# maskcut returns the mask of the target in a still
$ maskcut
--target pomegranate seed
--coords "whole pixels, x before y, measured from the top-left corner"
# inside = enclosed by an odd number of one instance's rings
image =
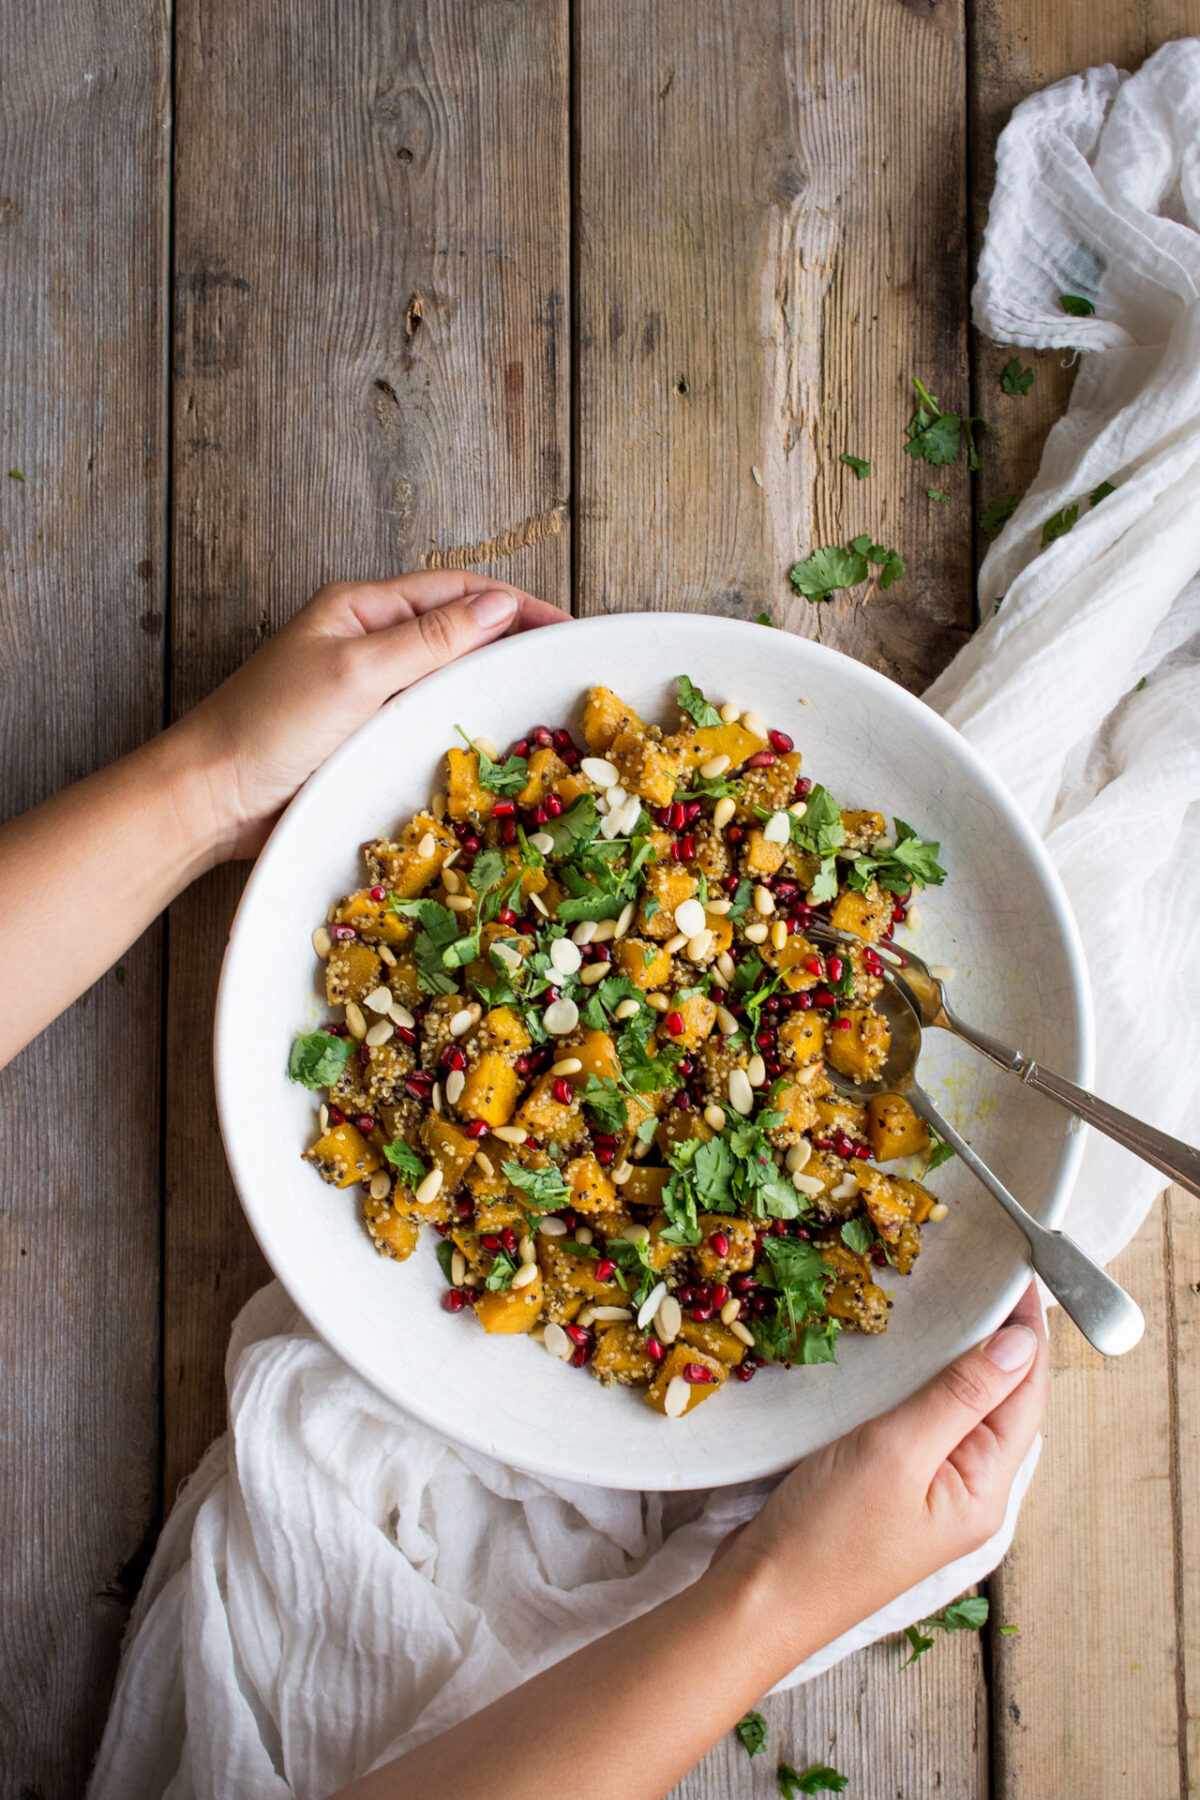
[[[852,1022],[846,1018],[839,1017],[834,1019],[831,1023],[832,1030],[849,1030]]]
[[[508,1255],[515,1257],[518,1252],[518,1242],[514,1231],[510,1228],[506,1228],[500,1233],[502,1246]]]
[[[738,825],[731,825],[727,830],[726,834],[727,840],[731,845],[735,845],[741,842],[745,835],[745,828]]]
[[[484,1248],[494,1252],[500,1248],[500,1238],[498,1234],[487,1233],[481,1236],[481,1243]]]
[[[894,929],[895,921],[893,920],[881,934],[881,941],[890,942],[894,936]]]
[[[356,1118],[355,1123],[358,1130],[365,1135],[370,1133],[375,1129],[376,1123],[374,1116],[367,1114],[363,1114]]]
[[[416,1042],[416,1031],[410,1027],[396,1026],[394,1036],[400,1042],[412,1047]]]
[[[546,726],[538,726],[529,733],[530,740],[542,748],[553,747],[553,734]]]
[[[860,1143],[853,1146],[853,1153],[856,1158],[860,1160],[867,1160],[871,1153],[869,1145]]]
[[[332,1022],[323,1027],[328,1034],[341,1038],[346,1038],[349,1034],[348,1028],[344,1022]]]
[[[429,1097],[429,1089],[424,1083],[419,1081],[414,1076],[409,1078],[404,1082],[405,1090],[408,1095],[419,1102],[425,1103]]]
[[[685,1363],[681,1372],[684,1379],[691,1384],[700,1385],[709,1383],[712,1379],[711,1371],[706,1367],[697,1363]]]
[[[516,801],[509,799],[497,799],[493,805],[492,816],[498,819],[513,817],[516,812]]]
[[[470,1216],[473,1210],[473,1201],[468,1197],[460,1197],[455,1202],[456,1210],[460,1218],[465,1218]]]
[[[471,856],[477,854],[481,847],[481,839],[473,832],[463,840],[462,845],[464,852]]]
[[[558,728],[553,733],[553,745],[558,750],[575,748],[570,732],[563,728]]]
[[[512,747],[511,754],[522,759],[527,758],[529,750],[528,742],[525,738],[515,743]]]
[[[357,932],[355,927],[345,924],[335,924],[329,927],[330,938],[336,942],[348,942],[357,938]]]
[[[676,1093],[673,1100],[673,1104],[685,1113],[693,1110],[693,1101],[689,1093],[681,1087]]]
[[[449,1234],[450,1226],[448,1222],[442,1221],[437,1221],[433,1227],[439,1236],[444,1238]]]
[[[516,925],[517,921],[517,914],[512,908],[507,906],[500,909],[497,915],[497,921],[506,927],[511,927]]]
[[[594,1273],[597,1281],[606,1282],[610,1279],[616,1267],[615,1261],[607,1257],[603,1257],[597,1260]]]
[[[517,839],[517,822],[513,819],[508,819],[502,822],[501,831],[501,841],[506,846],[514,844]]]
[[[695,856],[695,844],[694,837],[689,833],[678,840],[681,854],[681,860],[692,860]]]
[[[598,1144],[603,1144],[615,1146],[617,1140],[614,1134],[601,1131],[593,1131],[592,1135],[594,1140]]]
[[[774,766],[776,759],[775,753],[768,751],[761,751],[748,759],[747,768],[753,769],[758,768],[768,768]]]
[[[871,974],[878,974],[882,972],[882,961],[874,950],[868,947],[863,950],[863,961],[866,968]]]
[[[441,1302],[443,1309],[450,1313],[459,1313],[467,1303],[464,1293],[460,1290],[452,1288],[444,1292]]]
[[[578,1348],[573,1352],[570,1361],[573,1368],[579,1369],[585,1366],[589,1358],[589,1350],[586,1345]]]
[[[465,1134],[471,1139],[477,1141],[486,1136],[489,1128],[487,1122],[483,1120],[473,1120],[464,1127]]]
[[[551,819],[560,816],[563,810],[563,800],[557,793],[547,795],[544,804],[547,817]]]
[[[876,1245],[871,1248],[869,1253],[871,1261],[877,1266],[881,1268],[886,1266],[886,1253],[881,1245]]]
[[[532,1058],[527,1054],[521,1054],[515,1059],[514,1066],[515,1071],[522,1077],[526,1077],[530,1073]]]
[[[719,1311],[728,1301],[730,1297],[730,1288],[724,1283],[718,1283],[712,1288],[710,1298],[714,1310]]]
[[[813,999],[811,994],[806,992],[798,994],[793,997],[792,1003],[795,1009],[803,1011],[812,1009]]]
[[[679,1076],[686,1079],[694,1073],[695,1067],[694,1057],[689,1056],[684,1056],[677,1065],[677,1072]]]
[[[673,1011],[666,1016],[666,1028],[669,1035],[676,1036],[682,1034],[684,1027],[684,1017],[679,1011]]]
[[[674,802],[670,809],[670,824],[672,829],[676,831],[682,830],[687,821],[688,815],[688,810],[685,804],[681,802]]]
[[[696,801],[688,802],[686,808],[686,814],[687,822],[693,823],[701,817],[703,809],[701,801],[697,800]]]
[[[769,741],[773,749],[780,755],[790,753],[794,748],[794,740],[784,732],[772,729],[768,732]]]
[[[574,1232],[578,1224],[578,1215],[573,1208],[568,1208],[559,1213],[566,1223],[569,1232]]]
[[[369,890],[369,894],[372,901],[377,902],[381,902],[385,899],[387,890],[383,885],[374,885]]]
[[[460,1071],[465,1069],[467,1065],[466,1055],[458,1046],[453,1044],[445,1047],[441,1055],[440,1061],[443,1067],[451,1071]]]
[[[718,1230],[712,1233],[708,1240],[708,1244],[714,1255],[720,1258],[727,1257],[729,1250],[729,1239],[726,1233]]]
[[[815,993],[814,998],[815,1005],[819,1008],[831,1008],[836,1006],[836,998],[829,990],[821,989]]]
[[[778,1057],[771,1057],[766,1059],[765,1064],[768,1076],[773,1080],[783,1073],[783,1063]]]
[[[767,1049],[772,1047],[775,1041],[775,1033],[769,1028],[765,1027],[755,1035],[755,1043],[761,1049]]]
[[[805,959],[804,966],[807,971],[815,976],[819,977],[823,974],[823,970],[820,958],[816,956]]]
[[[344,1123],[345,1116],[341,1110],[334,1106],[328,1106],[328,1121],[331,1126],[339,1126]]]
[[[752,1379],[758,1365],[745,1360],[741,1364],[734,1367],[732,1371],[735,1379],[744,1382]]]
[[[781,1236],[786,1234],[786,1225],[784,1221],[780,1219],[774,1219],[767,1228],[770,1235],[777,1236]]]
[[[569,1105],[573,1098],[574,1091],[565,1077],[559,1077],[554,1081],[552,1093],[555,1100],[562,1105]]]
[[[563,1328],[571,1341],[578,1346],[585,1346],[588,1341],[588,1332],[583,1328],[576,1325],[567,1325]]]
[[[754,1289],[756,1284],[751,1274],[743,1272],[733,1276],[729,1284],[733,1292],[738,1295],[743,1296],[750,1294]]]
[[[596,1160],[603,1166],[609,1166],[615,1159],[615,1147],[611,1145],[597,1144],[595,1148]]]
[[[661,1363],[665,1357],[665,1350],[662,1344],[656,1337],[650,1336],[645,1341],[644,1347],[647,1355],[654,1363]]]
[[[773,890],[779,899],[788,902],[795,898],[800,893],[799,885],[789,878],[776,877],[773,884]]]
[[[896,905],[893,909],[892,918],[894,923],[903,923],[907,917],[907,907],[903,905]]]
[[[690,1308],[690,1317],[697,1322],[705,1322],[712,1319],[714,1308],[705,1301]]]
[[[835,954],[831,954],[828,960],[828,973],[830,980],[836,983],[842,979],[845,966],[842,958]]]
[[[548,815],[544,804],[539,804],[534,809],[532,813],[532,821],[537,827],[547,823]]]
[[[795,796],[799,799],[806,799],[812,791],[812,783],[810,779],[802,777],[797,780],[795,787]]]

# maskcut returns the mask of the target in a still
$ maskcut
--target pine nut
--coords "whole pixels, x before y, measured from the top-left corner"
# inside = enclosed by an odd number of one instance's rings
[[[767,1079],[765,1062],[761,1055],[755,1054],[750,1058],[746,1072],[747,1078],[751,1087],[756,1089],[765,1085]]]
[[[713,931],[709,928],[705,928],[687,941],[687,954],[689,959],[694,962],[700,962],[711,953],[713,942]]]
[[[481,1149],[476,1151],[474,1161],[486,1179],[491,1180],[495,1175],[495,1169],[491,1159],[486,1152]]]
[[[452,1105],[457,1103],[465,1087],[466,1077],[462,1070],[454,1070],[447,1077],[445,1085],[445,1095],[448,1102]]]
[[[753,1091],[746,1070],[737,1067],[730,1074],[728,1082],[729,1101],[734,1110],[743,1116],[748,1116],[753,1109],[754,1103]]]
[[[584,946],[590,943],[594,938],[597,926],[597,921],[591,920],[585,920],[578,923],[574,928],[571,934],[572,941],[578,946]]]
[[[546,1324],[543,1335],[543,1342],[547,1351],[557,1358],[565,1360],[573,1353],[574,1347],[563,1328],[553,1321]]]
[[[514,1290],[522,1289],[538,1279],[539,1271],[536,1262],[526,1262],[521,1265],[512,1278],[511,1287]]]
[[[718,1006],[716,1013],[716,1022],[718,1029],[723,1036],[730,1036],[738,1031],[738,1022],[732,1013],[725,1006]]]
[[[907,925],[910,930],[915,930],[919,928],[921,923],[921,916],[918,907],[914,904],[910,904],[907,909]]]
[[[430,809],[433,816],[440,824],[445,818],[448,806],[448,797],[444,791],[438,790],[433,796]]]
[[[754,711],[745,711],[740,722],[751,734],[766,741],[769,735],[767,726],[760,716]]]
[[[526,1233],[519,1241],[518,1251],[522,1263],[531,1263],[536,1261],[536,1249],[533,1238]]]
[[[414,1015],[405,1007],[397,1001],[393,1001],[388,1014],[394,1024],[407,1029],[412,1029],[415,1025]]]
[[[701,765],[699,769],[700,776],[705,779],[717,779],[726,772],[730,766],[731,760],[727,754],[719,754]]]
[[[790,823],[788,814],[784,811],[777,811],[768,819],[763,827],[762,833],[765,841],[779,845],[788,843],[790,836]]]
[[[656,1332],[662,1342],[667,1344],[675,1341],[682,1324],[682,1310],[679,1302],[673,1294],[668,1293],[660,1303],[656,1316]]]
[[[716,804],[713,815],[713,825],[716,830],[722,830],[733,819],[736,808],[735,800],[730,796],[724,796]]]
[[[415,1191],[414,1198],[417,1205],[424,1206],[435,1201],[443,1185],[443,1173],[440,1167],[433,1167],[422,1180]]]
[[[443,869],[442,874],[443,886],[447,894],[459,893],[462,885],[459,873],[453,869]]]
[[[944,1203],[938,1202],[932,1207],[928,1216],[931,1222],[940,1222],[948,1216],[948,1206]]]
[[[547,907],[540,894],[534,891],[529,897],[532,905],[542,916],[548,918],[550,915]]]
[[[431,1100],[433,1111],[441,1116],[443,1110],[442,1097],[442,1090],[440,1082],[435,1082],[431,1094]]]
[[[325,960],[329,957],[332,946],[332,940],[327,927],[320,925],[312,932],[312,943],[314,951],[321,960]]]
[[[807,803],[803,801],[798,801],[791,805],[788,810],[792,817],[799,819],[803,818],[807,812]]]
[[[596,922],[596,928],[591,939],[592,943],[604,943],[614,938],[616,929],[616,922],[610,918]]]
[[[593,1233],[590,1227],[585,1226],[576,1229],[574,1233],[574,1241],[578,1242],[582,1244],[589,1245],[593,1242]]]
[[[390,989],[385,985],[376,988],[366,996],[363,1003],[365,1007],[378,1014],[384,1014],[388,1012],[393,1000],[393,996]]]
[[[722,722],[728,724],[737,723],[741,718],[741,711],[734,703],[728,702],[720,708],[720,715]]]
[[[417,844],[417,856],[425,860],[432,856],[436,848],[436,841],[433,833],[426,831]]]
[[[742,1303],[737,1296],[730,1298],[720,1310],[720,1318],[722,1323],[728,1326],[739,1316]]]
[[[664,948],[669,955],[675,955],[688,941],[685,933],[678,932],[665,942]]]
[[[755,1341],[752,1331],[745,1326],[740,1320],[736,1320],[728,1326],[731,1332],[749,1347],[754,1348]]]
[[[744,934],[747,940],[755,944],[760,944],[766,941],[768,934],[768,926],[765,920],[756,920],[744,928]]]
[[[391,1178],[387,1171],[376,1171],[370,1182],[370,1197],[377,1201],[385,1199],[391,1194]]]
[[[710,1103],[704,1108],[703,1117],[704,1121],[713,1131],[718,1133],[725,1127],[727,1115],[723,1109],[714,1103]]]
[[[495,744],[488,738],[484,736],[478,736],[472,740],[472,746],[478,752],[494,761],[498,760],[498,750]]]
[[[627,1225],[622,1230],[621,1235],[624,1240],[645,1247],[650,1243],[650,1235],[649,1228],[641,1223]]]
[[[456,1248],[452,1253],[451,1262],[451,1282],[454,1287],[462,1287],[467,1270],[465,1258],[460,1250]]]
[[[614,941],[618,940],[625,936],[632,922],[635,911],[635,904],[631,901],[626,903],[616,921],[613,934]]]
[[[388,1019],[379,1019],[366,1030],[365,1041],[368,1046],[373,1048],[383,1046],[394,1034],[396,1026]]]
[[[553,851],[554,847],[554,838],[546,832],[539,831],[532,834],[528,840],[531,846],[540,852],[543,856]]]
[[[460,913],[470,912],[475,904],[473,896],[469,894],[455,894],[447,893],[446,905],[450,910]]]
[[[789,934],[787,925],[785,921],[777,919],[771,926],[769,935],[772,946],[776,952],[782,951],[786,946]]]
[[[669,1010],[670,1003],[667,997],[663,994],[655,992],[647,995],[647,1005],[656,1011],[663,1012]]]
[[[539,1234],[548,1237],[566,1237],[568,1229],[566,1221],[556,1216],[548,1216],[541,1219],[538,1225]]]
[[[396,958],[394,953],[388,945],[384,944],[380,944],[376,946],[377,952],[384,964],[390,967],[396,967]]]
[[[716,960],[716,968],[726,985],[732,983],[736,975],[736,966],[732,958],[727,951],[722,951]]]
[[[775,912],[775,900],[771,890],[760,884],[754,891],[754,904],[756,912],[763,916],[768,916]]]
[[[610,1180],[618,1187],[627,1184],[633,1172],[633,1164],[626,1159],[623,1160],[610,1169]]]
[[[639,1330],[643,1330],[654,1318],[662,1301],[666,1298],[668,1291],[665,1281],[659,1281],[653,1288],[637,1312],[636,1321]]]
[[[318,1115],[319,1123],[319,1128],[322,1135],[329,1129],[329,1116],[328,1107],[324,1102],[320,1106]]]
[[[630,997],[619,1002],[614,1011],[614,1017],[619,1021],[623,1021],[632,1017],[641,1010],[639,1002]]]
[[[631,1309],[622,1306],[610,1305],[598,1305],[593,1310],[594,1321],[598,1323],[605,1322],[620,1322],[632,1320],[633,1315]]]
[[[717,899],[706,902],[706,911],[709,916],[723,918],[732,908],[733,902],[728,899]]]
[[[611,964],[607,962],[590,964],[580,972],[581,985],[590,986],[596,985],[611,973]]]
[[[450,1036],[457,1038],[469,1031],[474,1021],[469,1008],[463,1008],[456,1012],[452,1017],[449,1023]]]
[[[807,1139],[803,1139],[788,1149],[785,1158],[785,1166],[789,1174],[793,1174],[803,1169],[811,1157],[812,1152],[811,1145]]]
[[[562,1059],[551,1066],[549,1073],[553,1076],[567,1076],[579,1073],[582,1069],[582,1061],[577,1057],[571,1056]]]
[[[446,856],[442,865],[443,873],[446,868],[450,867],[461,857],[461,846],[455,844]]]
[[[347,1001],[345,1009],[346,1024],[352,1036],[359,1040],[365,1039],[367,1027],[363,1013],[356,1003],[352,1001]]]
[[[618,784],[619,774],[617,768],[605,758],[585,757],[579,762],[580,773],[597,787],[604,790]]]
[[[681,1417],[688,1408],[691,1397],[691,1388],[681,1375],[675,1375],[669,1383],[664,1396],[663,1406],[665,1415],[672,1418]]]
[[[521,1145],[526,1142],[527,1134],[523,1128],[512,1125],[497,1125],[492,1127],[491,1135],[502,1142],[514,1145]]]

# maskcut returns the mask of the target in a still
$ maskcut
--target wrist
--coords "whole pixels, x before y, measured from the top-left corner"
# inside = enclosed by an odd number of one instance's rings
[[[742,1653],[760,1666],[763,1693],[837,1634],[837,1628],[829,1629],[824,1622],[826,1587],[817,1569],[798,1569],[792,1556],[785,1570],[781,1560],[745,1542],[743,1534],[725,1553],[718,1556],[695,1585],[725,1622],[725,1629]]]
[[[144,759],[147,773],[161,797],[168,834],[186,884],[232,856],[238,826],[228,805],[222,802],[212,763],[185,720],[171,726],[134,755]]]

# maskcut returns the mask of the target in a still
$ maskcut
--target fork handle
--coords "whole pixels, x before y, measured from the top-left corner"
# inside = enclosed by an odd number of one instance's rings
[[[1200,1151],[1126,1113],[1065,1078],[1039,1065],[1033,1058],[1005,1046],[996,1039],[959,1019],[946,1008],[945,1012],[954,1033],[1004,1069],[1111,1138],[1194,1195],[1200,1198]]]
[[[1124,1354],[1139,1342],[1145,1330],[1144,1317],[1134,1299],[1066,1234],[1043,1225],[1027,1212],[961,1136],[943,1118],[921,1088],[913,1081],[906,1091],[912,1106],[935,1128],[1024,1234],[1030,1247],[1032,1267],[1089,1342],[1106,1357]]]

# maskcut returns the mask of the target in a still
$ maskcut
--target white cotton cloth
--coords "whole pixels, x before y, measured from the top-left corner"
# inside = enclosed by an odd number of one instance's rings
[[[1084,352],[1069,411],[1050,435],[1037,479],[986,559],[979,580],[986,623],[927,696],[999,770],[1044,836],[1078,914],[1095,983],[1101,1093],[1175,1132],[1193,1119],[1200,1046],[1200,966],[1185,907],[1200,868],[1200,503],[1200,42],[1168,44],[1132,79],[1108,67],[1059,84],[1019,106],[999,145],[997,183],[974,296],[978,325],[1001,342]],[[313,1800],[457,1721],[588,1640],[674,1593],[702,1570],[721,1536],[760,1505],[765,1485],[672,1496],[611,1491],[533,1478],[444,1440],[384,1399],[336,1359],[273,1284],[241,1313],[228,1355],[229,1427],[187,1485],[166,1527],[136,1607],[90,1800]],[[1134,1234],[1162,1180],[1093,1135],[1067,1225],[1105,1260]],[[944,1569],[794,1671],[788,1682],[810,1679],[859,1646],[933,1612],[993,1568],[1008,1547],[1037,1446],[1015,1484],[1003,1530],[978,1553]],[[1174,1055],[1160,1059],[1147,1002],[1170,989]],[[1070,504],[1081,508],[1075,529],[1042,551],[1042,521]],[[1057,304],[1063,292],[1094,301],[1094,317],[1070,318]],[[1086,496],[1107,480],[1117,490],[1092,509]]]

